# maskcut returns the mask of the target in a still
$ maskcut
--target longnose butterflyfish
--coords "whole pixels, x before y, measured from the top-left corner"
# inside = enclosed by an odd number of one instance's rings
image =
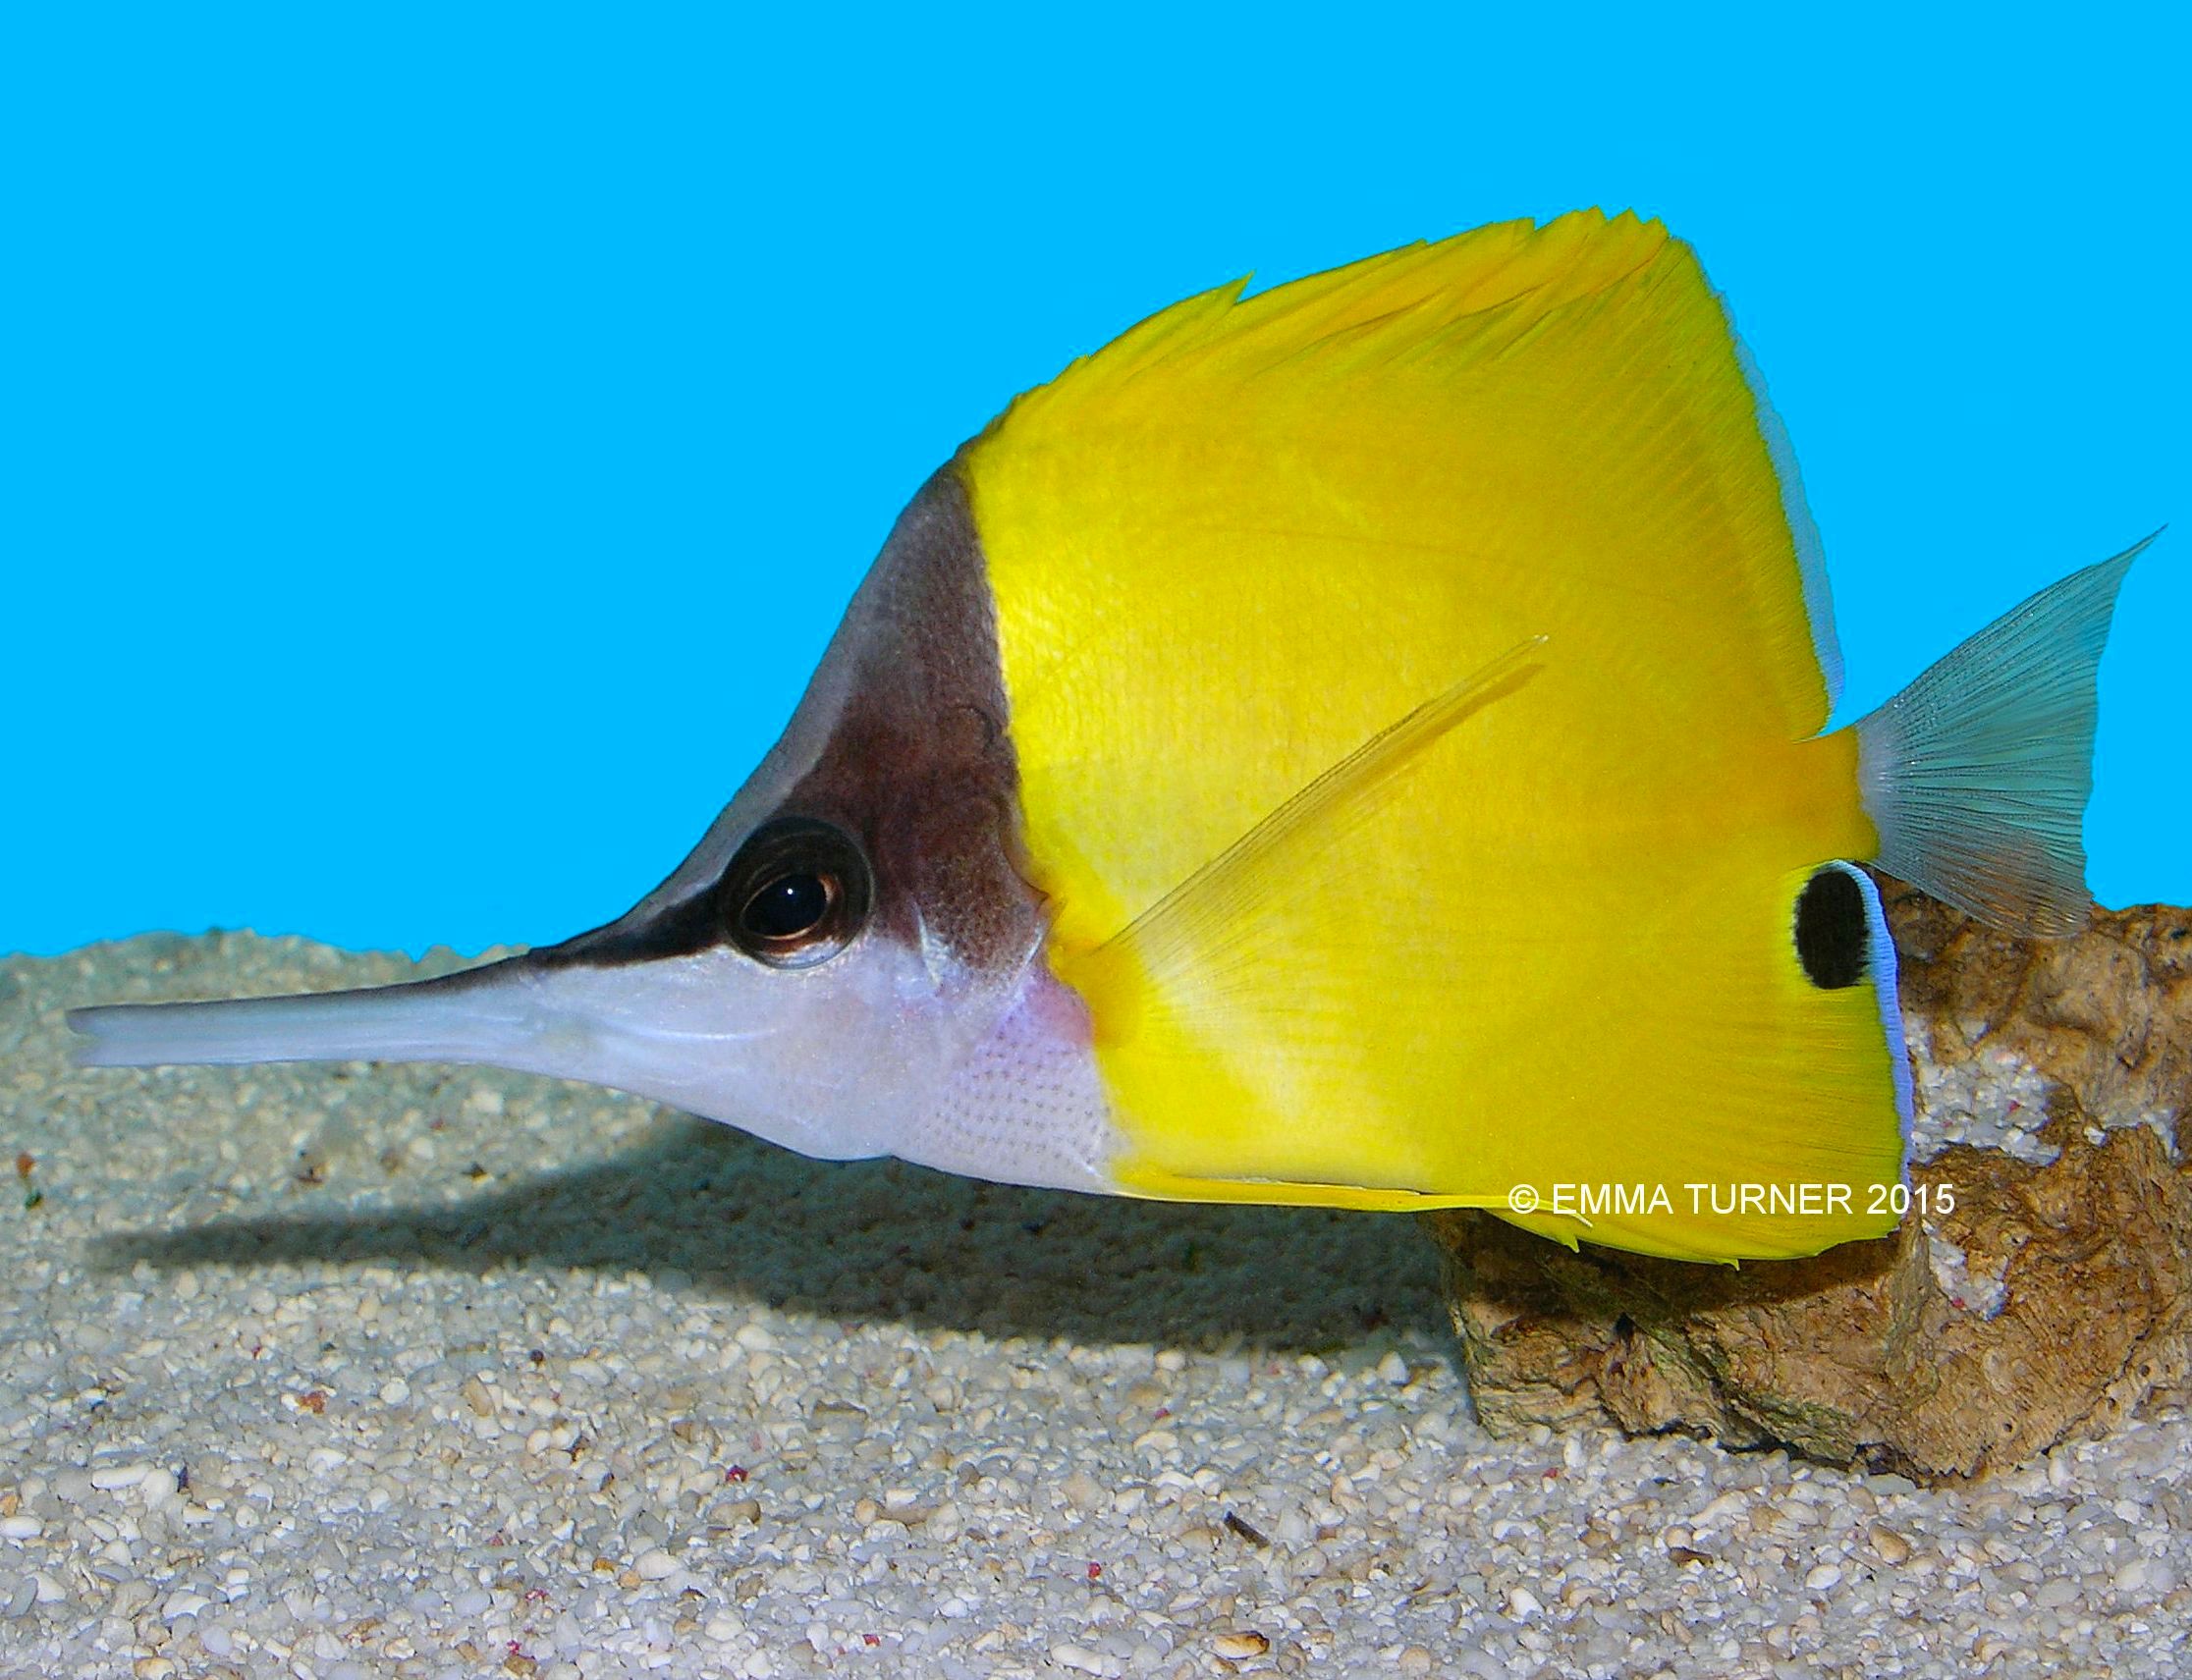
[[[1875,865],[2002,930],[2058,937],[2089,916],[2080,825],[2090,784],[2098,661],[2132,550],[2049,586],[1954,650],[1874,713],[1828,732],[1840,675],[1826,577],[1784,432],[1692,250],[1657,223],[1586,212],[1416,244],[1252,295],[1238,282],[1179,300],[1013,403],[917,491],[858,589],[783,735],[677,870],[619,920],[569,940],[437,979],[331,994],[74,1009],[81,1061],[111,1066],[315,1059],[468,1062],[562,1076],[642,1095],[825,1160],[888,1156],[992,1181],[1156,1198],[1411,1210],[1481,1206],[1550,1237],[1704,1261],[1801,1255],[1895,1226],[1913,1093]],[[1540,1200],[1558,1185],[1619,1187],[1582,1215]]]

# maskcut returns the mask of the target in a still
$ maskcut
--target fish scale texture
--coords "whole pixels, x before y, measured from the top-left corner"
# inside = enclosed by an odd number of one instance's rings
[[[1604,1429],[1493,1441],[1476,1429],[1449,1353],[1434,1246],[1410,1220],[1320,1211],[1151,1206],[988,1186],[884,1164],[813,1165],[637,1102],[536,1078],[439,1068],[96,1071],[69,1067],[59,1010],[88,1001],[331,987],[412,977],[411,963],[245,936],[137,940],[45,960],[0,959],[0,1143],[27,1158],[0,1223],[0,1675],[374,1677],[1315,1675],[2174,1675],[2192,1598],[2192,1425],[2170,1405],[2002,1478],[1941,1490],[1668,1436],[1629,1441]]]
[[[1060,1000],[1039,992],[1032,1003],[1025,995],[948,1083],[919,1130],[927,1165],[990,1179],[1024,1184],[1084,1183],[1103,1180],[1105,1161],[1114,1141],[1105,1101],[1094,1067],[1075,1045],[1070,1031],[1048,1030],[1033,1014],[1039,1006],[1063,1007]]]

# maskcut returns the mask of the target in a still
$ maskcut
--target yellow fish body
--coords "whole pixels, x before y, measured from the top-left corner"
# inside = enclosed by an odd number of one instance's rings
[[[580,1077],[669,1101],[821,1156],[887,1154],[1002,1180],[1152,1196],[1407,1209],[1485,1206],[1557,1238],[1718,1261],[1802,1253],[1893,1227],[1911,1096],[1887,931],[1862,861],[1875,861],[2006,928],[2061,934],[2087,914],[2077,824],[2089,786],[2095,667],[2129,553],[2046,590],[1857,726],[1822,735],[1839,678],[1824,573],[1781,429],[1692,252],[1655,224],[1586,213],[1409,247],[1244,298],[1238,284],[1180,301],[1014,404],[916,497],[870,574],[785,736],[678,873],[609,928],[439,983],[311,998],[76,1011],[98,1063],[371,1057],[476,1060]]]

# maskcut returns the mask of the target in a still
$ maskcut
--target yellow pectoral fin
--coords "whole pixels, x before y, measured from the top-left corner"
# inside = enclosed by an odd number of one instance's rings
[[[1105,944],[1069,965],[1071,981],[1087,996],[1121,998],[1130,988],[1177,989],[1204,969],[1215,952],[1230,948],[1238,955],[1242,939],[1267,924],[1261,913],[1273,896],[1298,889],[1307,865],[1334,852],[1386,802],[1400,775],[1456,725],[1530,679],[1548,637],[1529,637],[1383,731],[1310,784]]]
[[[1131,1144],[1115,1170],[1123,1189],[1152,1196],[1389,1208],[1480,1205],[1483,1194],[1429,1182],[1430,1163],[1379,1165],[1397,1132],[1382,1122],[1370,1086],[1336,1104],[1350,1049],[1382,1048],[1388,1035],[1355,1033],[1364,1009],[1361,976],[1330,953],[1346,944],[1358,869],[1386,888],[1371,831],[1419,774],[1434,774],[1433,749],[1463,722],[1531,681],[1547,638],[1527,639],[1377,734],[1314,781],[1112,938],[1084,951],[1053,945],[1053,969],[1089,1006],[1099,1059]],[[1362,949],[1385,932],[1365,923]],[[1268,1121],[1275,1109],[1288,1116],[1283,1132]]]
[[[1328,945],[1329,928],[1304,929],[1303,913],[1321,925],[1345,894],[1363,832],[1391,805],[1413,770],[1457,725],[1530,681],[1546,639],[1540,635],[1520,643],[1376,735],[1289,799],[1114,937],[1087,950],[1053,943],[1053,968],[1086,1003],[1115,1104],[1152,1147],[1132,1149],[1117,1169],[1123,1187],[1149,1195],[1371,1206],[1429,1205],[1401,1182],[1380,1189],[1346,1179],[1363,1159],[1357,1139],[1338,1138],[1326,1147],[1274,1153],[1257,1117],[1273,1100],[1272,1082],[1302,1057],[1317,1062],[1321,1033],[1356,1012],[1351,1000],[1302,957]],[[1292,1092],[1303,1104],[1294,1135],[1305,1143],[1318,1131],[1319,1094],[1304,1084]]]

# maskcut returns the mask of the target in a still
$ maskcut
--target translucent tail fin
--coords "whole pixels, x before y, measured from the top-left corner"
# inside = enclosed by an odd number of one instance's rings
[[[2061,936],[2083,928],[2091,910],[2080,829],[2092,783],[2091,765],[2096,718],[2096,675],[2119,587],[2133,560],[2155,539],[2150,537],[2127,551],[2051,585],[1961,644],[1859,724],[1861,797],[1881,836],[1880,867],[1994,926],[2017,933]]]

